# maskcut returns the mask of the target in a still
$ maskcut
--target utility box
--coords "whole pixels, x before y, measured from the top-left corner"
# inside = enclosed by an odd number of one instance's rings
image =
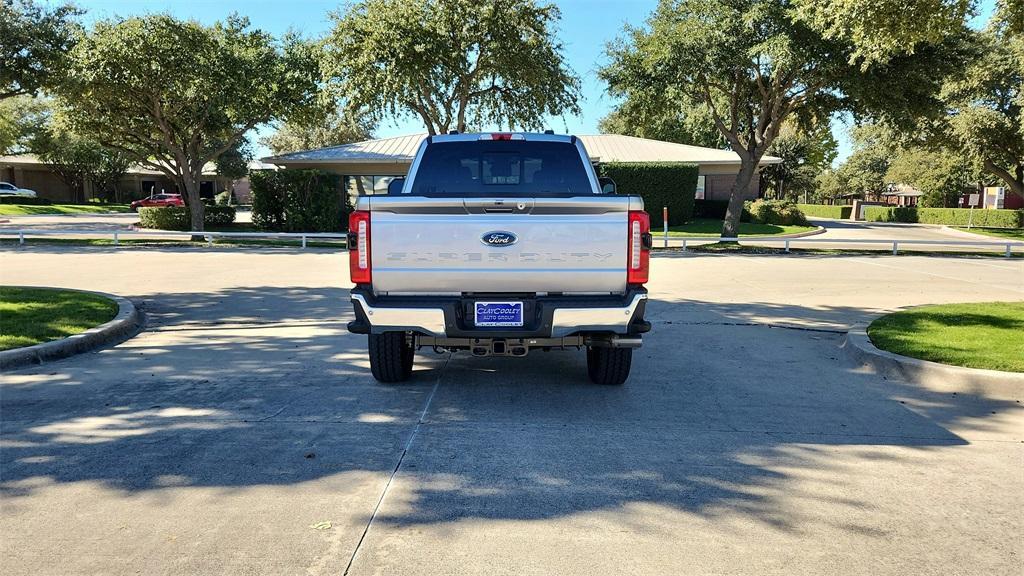
[[[984,200],[983,207],[989,209],[1003,209],[1005,205],[1005,187],[984,187]]]

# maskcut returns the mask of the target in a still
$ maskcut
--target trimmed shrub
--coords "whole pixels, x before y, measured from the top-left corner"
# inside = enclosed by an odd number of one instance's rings
[[[803,213],[797,208],[796,204],[789,200],[758,200],[745,202],[745,210],[751,214],[751,221],[758,223],[788,226],[806,226],[808,223]]]
[[[166,207],[143,207],[138,210],[140,224],[143,228],[167,230],[191,231],[191,217],[188,207],[172,206]],[[205,206],[204,224],[206,227],[215,226],[225,226],[234,222],[236,214],[234,207],[222,206]]]
[[[960,208],[925,208],[905,207],[865,206],[864,211],[865,220],[877,222],[896,222],[937,224],[955,226],[967,226],[970,222],[973,226],[997,228],[1024,228],[1024,209],[1011,210],[981,209],[975,209],[972,217],[970,209]]]
[[[345,193],[342,188],[340,176],[323,170],[261,170],[250,172],[252,200],[252,220],[255,226],[263,230],[290,232],[338,232],[347,229],[347,215],[350,209],[345,201]]]
[[[234,199],[232,191],[228,190],[225,190],[215,195],[214,199],[214,203],[219,206],[228,206],[234,204]]]
[[[852,213],[852,206],[830,205],[808,204],[796,204],[796,206],[805,216],[838,219],[849,219]]]
[[[226,226],[234,223],[236,216],[236,211],[234,207],[228,206],[215,206],[211,207],[205,207],[204,222],[206,226]]]
[[[651,224],[654,228],[662,226],[662,207],[669,207],[669,224],[673,226],[685,223],[693,217],[698,171],[698,167],[693,164],[674,162],[624,163],[614,162],[600,165],[601,177],[608,177],[615,181],[618,194],[639,196],[643,198],[646,210],[650,214]]]
[[[52,201],[48,199],[17,196],[0,196],[0,204],[27,205],[51,205]]]

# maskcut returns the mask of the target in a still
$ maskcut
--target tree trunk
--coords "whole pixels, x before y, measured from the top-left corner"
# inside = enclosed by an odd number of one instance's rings
[[[1019,165],[1013,168],[1013,172],[998,165],[986,158],[983,162],[984,168],[998,177],[1009,187],[1011,191],[1019,195],[1024,196],[1024,165]]]
[[[181,170],[180,179],[181,184],[184,189],[184,195],[190,214],[192,231],[204,231],[204,218],[205,212],[200,193],[198,180],[187,170]],[[192,241],[202,241],[205,237],[198,235],[192,235]]]
[[[758,163],[752,158],[746,158],[741,155],[741,166],[731,189],[729,201],[724,220],[721,236],[730,238],[737,237],[741,217],[743,210],[744,198],[749,188]]]

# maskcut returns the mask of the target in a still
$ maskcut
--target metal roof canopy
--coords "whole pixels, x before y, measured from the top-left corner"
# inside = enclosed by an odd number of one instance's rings
[[[734,151],[709,148],[613,134],[578,135],[591,158],[603,162],[683,162],[705,165],[739,166],[741,161]],[[263,162],[282,165],[357,164],[367,163],[384,164],[410,164],[421,142],[426,138],[427,134],[422,133],[389,138],[370,140],[311,150],[283,154],[261,158]],[[782,159],[771,156],[764,156],[760,164],[765,165],[782,163]]]

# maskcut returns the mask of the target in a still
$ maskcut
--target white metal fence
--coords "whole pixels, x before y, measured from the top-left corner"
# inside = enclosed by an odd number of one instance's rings
[[[948,240],[902,240],[892,239],[822,238],[815,236],[796,238],[781,238],[769,236],[733,238],[707,237],[670,237],[659,238],[664,247],[679,247],[685,250],[694,245],[719,242],[731,242],[781,245],[787,253],[793,244],[883,245],[891,248],[893,254],[898,254],[901,246],[971,247],[1003,252],[1006,257],[1011,257],[1014,249],[1024,253],[1024,242],[1009,240]],[[0,236],[17,236],[19,244],[25,244],[27,239],[33,237],[46,237],[111,238],[116,246],[122,238],[133,237],[157,238],[170,237],[190,238],[196,236],[203,237],[209,245],[214,239],[223,238],[286,240],[299,240],[302,248],[306,248],[309,239],[347,239],[347,233],[287,233],[265,232],[207,232],[112,230],[84,230],[64,229],[60,230],[18,229],[0,229]]]
[[[177,237],[188,238],[199,236],[203,237],[209,245],[217,238],[289,240],[298,239],[301,243],[301,248],[306,248],[308,239],[347,239],[347,234],[343,232],[335,233],[300,233],[254,232],[171,231],[153,230],[142,231],[134,230],[80,230],[68,229],[54,230],[20,229],[16,230],[0,229],[0,236],[17,236],[20,244],[25,244],[27,238],[49,236],[63,237],[112,239],[114,245],[118,245],[121,239],[127,237],[145,237],[151,239],[157,239],[169,237]]]
[[[999,240],[986,241],[956,240],[866,239],[820,238],[813,236],[794,238],[781,238],[768,236],[758,237],[724,238],[716,237],[663,237],[663,247],[680,247],[685,251],[690,245],[720,242],[732,242],[762,244],[766,243],[781,244],[785,252],[789,253],[791,244],[836,244],[859,245],[881,245],[890,246],[893,254],[898,254],[900,245],[911,246],[915,245],[979,247],[983,250],[989,249],[1003,251],[1006,257],[1012,257],[1014,247],[1024,252],[1024,242],[1009,240],[1005,241]],[[674,240],[675,246],[671,245]]]

